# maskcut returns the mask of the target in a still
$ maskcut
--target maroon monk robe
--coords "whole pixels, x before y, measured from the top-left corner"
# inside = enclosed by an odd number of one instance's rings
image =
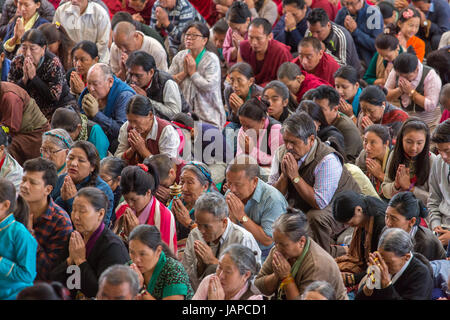
[[[314,70],[314,71],[310,73],[321,79],[329,83],[334,87],[335,85],[334,78],[334,74],[340,67],[334,58],[330,55],[324,52],[321,59],[318,64]],[[296,64],[303,70],[304,70],[300,62],[299,57],[296,58],[291,61]]]
[[[302,70],[303,71],[301,71],[305,78],[301,84],[296,96],[297,96],[297,101],[299,104],[303,96],[308,90],[316,88],[321,85],[326,85],[331,86],[330,84],[322,79],[321,79],[314,75],[306,72]]]
[[[248,40],[244,40],[240,42],[240,54],[243,60],[251,65],[252,68],[255,75],[255,83],[263,87],[269,82],[277,79],[277,73],[279,66],[285,62],[289,62],[292,60],[292,56],[290,52],[290,47],[276,40],[269,40],[268,48],[262,61],[257,61],[256,54],[252,49]]]

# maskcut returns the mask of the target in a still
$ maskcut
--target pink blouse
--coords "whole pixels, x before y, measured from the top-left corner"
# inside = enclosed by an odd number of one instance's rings
[[[269,138],[267,142],[262,139],[267,139],[265,133],[267,130],[269,123],[269,118],[266,118],[264,128],[259,134],[257,144],[250,152],[249,156],[257,160],[258,164],[264,167],[271,166],[273,156],[274,156],[277,149],[282,145],[284,145],[284,141],[281,132],[281,124],[273,124],[269,133]],[[239,130],[238,137],[237,156],[245,153],[239,142],[244,138],[244,134],[249,135],[251,140],[255,142],[256,134],[253,130],[248,130],[245,133],[242,126]]]

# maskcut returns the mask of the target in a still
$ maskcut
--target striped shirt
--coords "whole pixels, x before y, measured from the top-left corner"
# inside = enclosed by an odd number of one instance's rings
[[[326,48],[325,52],[329,54],[337,61],[340,66],[351,65],[358,71],[361,67],[359,57],[356,49],[354,41],[350,33],[344,28],[338,25],[331,21],[331,29],[329,34],[327,38],[323,41]],[[308,27],[304,37],[311,36],[311,33]]]
[[[169,44],[170,51],[174,56],[178,51],[178,47],[181,42],[181,36],[185,28],[190,22],[195,21],[199,21],[203,23],[206,23],[205,19],[201,16],[199,12],[186,0],[176,0],[175,7],[170,11],[166,9],[170,23],[168,27],[163,31],[168,32]],[[156,16],[156,8],[161,7],[160,1],[156,1],[153,6],[151,14],[150,27],[155,29],[160,32],[164,30],[162,30],[156,26],[157,21]]]
[[[343,168],[339,158],[333,153],[326,156],[319,162],[314,170],[315,180],[313,188],[314,190],[314,197],[319,208],[323,209],[329,205],[336,191],[342,174]],[[268,183],[272,185],[276,183],[280,176],[279,167],[280,169],[280,159],[284,155],[285,147],[278,149],[273,159],[270,176]],[[298,161],[298,167],[300,167],[308,155],[308,153]]]

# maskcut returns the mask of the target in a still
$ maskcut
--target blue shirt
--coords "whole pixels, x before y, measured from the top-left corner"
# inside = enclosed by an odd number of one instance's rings
[[[244,210],[247,216],[256,224],[262,227],[263,230],[267,236],[272,237],[273,232],[272,227],[273,222],[282,214],[286,212],[288,204],[285,198],[277,189],[261,180],[258,177],[258,182],[252,196],[245,205]],[[262,252],[264,250],[266,251],[273,247],[273,243],[267,247],[257,242]]]
[[[33,282],[36,276],[36,272],[37,242],[31,234],[22,223],[16,221],[12,213],[0,222],[0,300],[11,300],[15,299],[18,293],[27,287],[33,286]]]
[[[362,89],[360,88],[358,88],[356,95],[355,95],[351,104],[352,104],[353,112],[356,117],[357,117],[360,111],[360,102],[359,104],[360,99],[360,95],[362,91]],[[347,102],[349,102],[348,100]]]
[[[351,33],[357,48],[358,54],[360,59],[365,61],[366,65],[369,65],[372,57],[376,53],[375,44],[375,38],[383,32],[383,18],[380,11],[377,6],[370,6],[364,1],[364,6],[357,12],[356,19],[357,27],[353,33]],[[344,23],[346,16],[351,14],[346,7],[342,7],[339,11],[334,22],[344,27]]]
[[[108,150],[110,144],[108,138],[103,131],[101,127],[97,124],[95,124],[92,128],[90,134],[88,138],[88,141],[94,144],[97,149],[99,153],[100,159],[102,159],[107,156]]]
[[[285,15],[282,16],[273,29],[273,35],[274,39],[283,43],[291,47],[291,52],[297,52],[299,42],[303,39],[308,28],[306,16],[307,17],[312,9],[308,8],[306,12],[305,17],[301,21],[297,23],[296,28],[292,31],[285,31]]]
[[[427,19],[429,19],[432,23],[436,24],[441,34],[446,32],[450,30],[450,6],[447,1],[441,0],[432,0],[431,5],[428,12],[425,14]]]
[[[95,187],[99,189],[105,193],[108,199],[108,209],[104,217],[104,222],[106,227],[110,228],[110,223],[114,208],[114,196],[112,191],[108,184],[98,176],[96,180]],[[59,176],[55,187],[51,195],[54,200],[54,202],[64,209],[71,216],[74,198],[63,200],[60,193],[62,187],[67,173]],[[76,185],[77,191],[87,186],[90,176],[89,176],[81,182]]]

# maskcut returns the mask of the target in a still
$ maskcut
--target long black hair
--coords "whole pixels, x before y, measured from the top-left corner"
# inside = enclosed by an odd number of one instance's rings
[[[430,135],[429,128],[425,122],[416,117],[411,117],[403,123],[397,136],[396,142],[392,156],[393,157],[388,171],[389,178],[393,181],[395,180],[397,169],[400,164],[404,164],[408,160],[403,147],[403,138],[406,133],[412,130],[417,131],[423,131],[427,140],[422,151],[416,158],[416,162],[415,167],[421,170],[416,170],[417,181],[416,185],[424,185],[428,180],[430,172],[429,150],[430,146]]]
[[[96,181],[99,174],[100,166],[100,159],[99,154],[97,149],[91,142],[87,141],[77,141],[72,145],[71,149],[77,148],[82,149],[85,153],[91,166],[95,169],[91,172],[89,181],[88,182],[87,186],[96,186]]]
[[[29,208],[27,202],[18,194],[16,198],[16,189],[12,182],[4,178],[0,178],[0,202],[5,202],[3,201],[9,200],[10,204],[9,208],[8,213],[13,213],[15,220],[21,223],[26,227],[28,226],[29,214]]]
[[[387,204],[383,201],[377,198],[370,196],[366,196],[362,194],[357,193],[352,190],[348,190],[340,193],[336,196],[332,204],[333,210],[332,210],[334,219],[339,222],[345,223],[352,219],[354,215],[354,210],[357,206],[361,206],[364,216],[370,216],[385,215]]]

